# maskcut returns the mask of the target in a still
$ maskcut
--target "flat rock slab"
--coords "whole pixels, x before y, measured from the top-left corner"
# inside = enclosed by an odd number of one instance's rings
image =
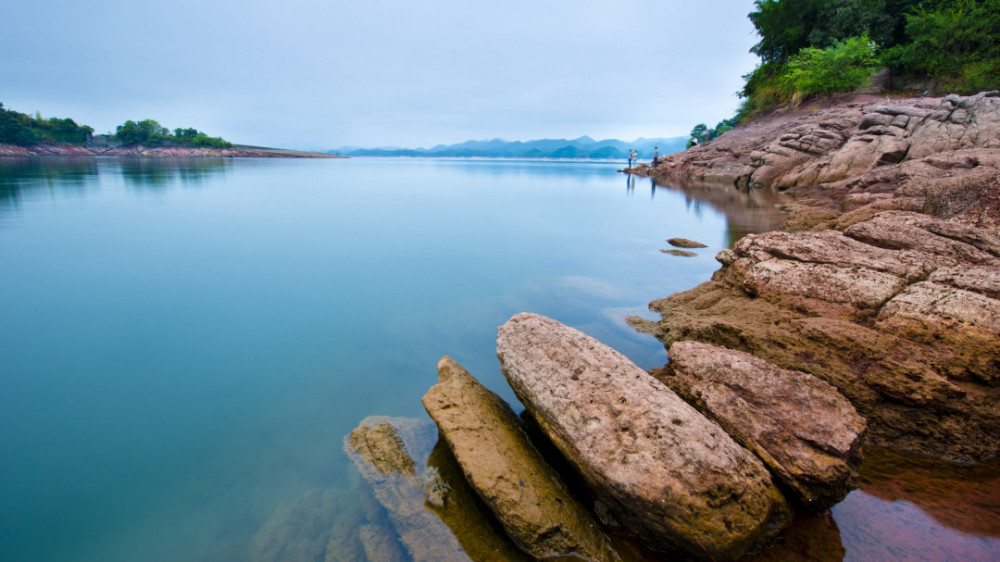
[[[438,362],[439,383],[431,388],[423,399],[423,404],[447,442],[468,481],[493,512],[516,543],[536,558],[576,555],[592,561],[620,560],[607,537],[593,518],[570,494],[556,473],[549,466],[528,439],[520,421],[507,403],[484,387],[460,365],[448,356]]]
[[[678,549],[698,558],[734,559],[771,541],[790,521],[790,509],[761,461],[669,389],[621,354],[577,330],[542,316],[521,312],[499,328],[497,350],[503,371],[515,393],[564,456],[573,464],[618,521],[654,548]]]
[[[783,369],[750,354],[692,341],[675,342],[669,349],[670,366],[662,381],[719,424],[740,443],[755,453],[801,505],[815,512],[825,511],[843,499],[856,485],[856,470],[860,462],[860,446],[866,430],[866,422],[849,402],[832,386],[807,373]]]

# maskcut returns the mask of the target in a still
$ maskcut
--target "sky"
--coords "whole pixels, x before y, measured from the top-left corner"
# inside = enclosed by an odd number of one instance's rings
[[[0,24],[0,101],[8,109],[50,117],[69,117],[104,134],[127,120],[155,119],[168,128],[192,127],[237,143],[313,150],[355,146],[427,147],[476,139],[525,140],[587,136],[597,139],[683,136],[701,121],[711,126],[736,112],[743,74],[752,71],[759,59],[747,51],[758,40],[746,15],[754,9],[753,0],[658,1],[526,0],[447,0],[346,2],[342,0],[173,0],[156,2],[113,0],[34,0],[5,4]]]

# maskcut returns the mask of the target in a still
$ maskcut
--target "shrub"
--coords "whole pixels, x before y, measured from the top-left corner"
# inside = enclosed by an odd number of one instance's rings
[[[876,45],[865,36],[835,42],[833,46],[825,49],[819,49],[811,47],[803,49],[789,60],[787,78],[794,90],[806,96],[851,91],[866,84],[877,66]]]

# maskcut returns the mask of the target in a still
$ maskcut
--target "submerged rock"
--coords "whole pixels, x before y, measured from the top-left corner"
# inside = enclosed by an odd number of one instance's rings
[[[587,512],[569,493],[558,477],[528,440],[517,416],[501,398],[488,390],[451,358],[445,356],[438,364],[439,382],[423,397],[423,403],[453,452],[468,481],[501,522],[514,541],[536,558],[574,555],[590,560],[619,560],[608,538]]]
[[[391,552],[392,544],[386,537],[386,533],[402,542],[408,555],[403,559],[424,560],[464,559],[517,561],[530,559],[512,541],[469,486],[446,444],[437,438],[438,432],[434,424],[427,420],[372,416],[364,420],[345,440],[348,454],[358,467],[376,497],[367,501],[368,512],[388,511],[388,517],[397,528],[391,532],[374,528],[361,534],[366,551]],[[386,519],[369,512],[367,521],[378,523]],[[362,494],[362,499],[369,498],[372,494]]]
[[[305,493],[293,503],[278,509],[258,531],[251,544],[249,558],[252,562],[277,562],[287,560],[318,560],[352,562],[366,562],[365,548],[359,536],[359,530],[366,520],[357,505],[357,497],[345,490],[328,490],[314,489]],[[380,526],[376,523],[369,524],[373,529]],[[390,533],[390,537],[395,540],[394,533]]]
[[[391,562],[403,562],[407,560],[406,554],[393,533],[389,532],[385,527],[371,524],[361,526],[358,530],[359,537],[364,549],[365,556],[368,561]],[[329,562],[344,560],[339,558],[328,558]]]
[[[783,369],[749,354],[696,342],[685,341],[672,344],[669,351],[670,362],[658,378],[719,424],[740,443],[755,453],[801,505],[814,512],[822,512],[842,500],[855,486],[857,469],[861,459],[860,447],[867,424],[850,403],[832,386],[806,373]]]
[[[771,541],[790,521],[790,509],[761,462],[677,395],[619,353],[582,333],[543,316],[521,313],[499,328],[497,351],[503,371],[517,395],[548,436],[619,522],[655,548],[679,549],[693,556],[732,560]]]
[[[375,496],[388,513],[402,543],[413,560],[471,560],[454,535],[434,512],[425,507],[425,495],[423,483],[417,472],[417,465],[409,454],[400,433],[409,433],[415,439],[425,439],[433,430],[433,425],[427,422],[397,418],[371,417],[366,419],[344,439],[344,450],[373,489]]]

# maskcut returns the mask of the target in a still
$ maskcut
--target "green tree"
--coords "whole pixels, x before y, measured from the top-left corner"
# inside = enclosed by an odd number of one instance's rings
[[[127,120],[124,124],[116,127],[115,137],[125,145],[133,145],[138,144],[143,140],[137,123],[131,120]]]
[[[827,0],[818,12],[818,16],[808,35],[808,46],[822,48],[832,47],[837,41],[852,37],[867,36],[880,45],[892,44],[896,21],[899,17],[888,12],[886,0]]]
[[[6,109],[0,103],[0,142],[28,146],[43,143],[66,144],[84,144],[93,132],[93,128],[86,126],[81,126],[71,119],[67,118],[63,119],[52,117],[45,120],[38,111],[32,116]]]
[[[934,10],[922,5],[906,16],[906,34],[909,41],[889,50],[886,59],[893,67],[902,72],[938,77],[951,89],[967,92],[1000,87],[1000,15],[1000,0],[954,0],[939,4]]]
[[[129,120],[116,128],[115,137],[126,145],[134,145],[157,146],[164,144],[168,140],[169,130],[161,126],[156,120],[150,119],[145,119],[138,122]]]
[[[823,7],[823,0],[755,0],[756,10],[748,15],[761,40],[751,48],[751,52],[760,56],[764,63],[785,63],[788,58],[809,45],[809,36]]]

